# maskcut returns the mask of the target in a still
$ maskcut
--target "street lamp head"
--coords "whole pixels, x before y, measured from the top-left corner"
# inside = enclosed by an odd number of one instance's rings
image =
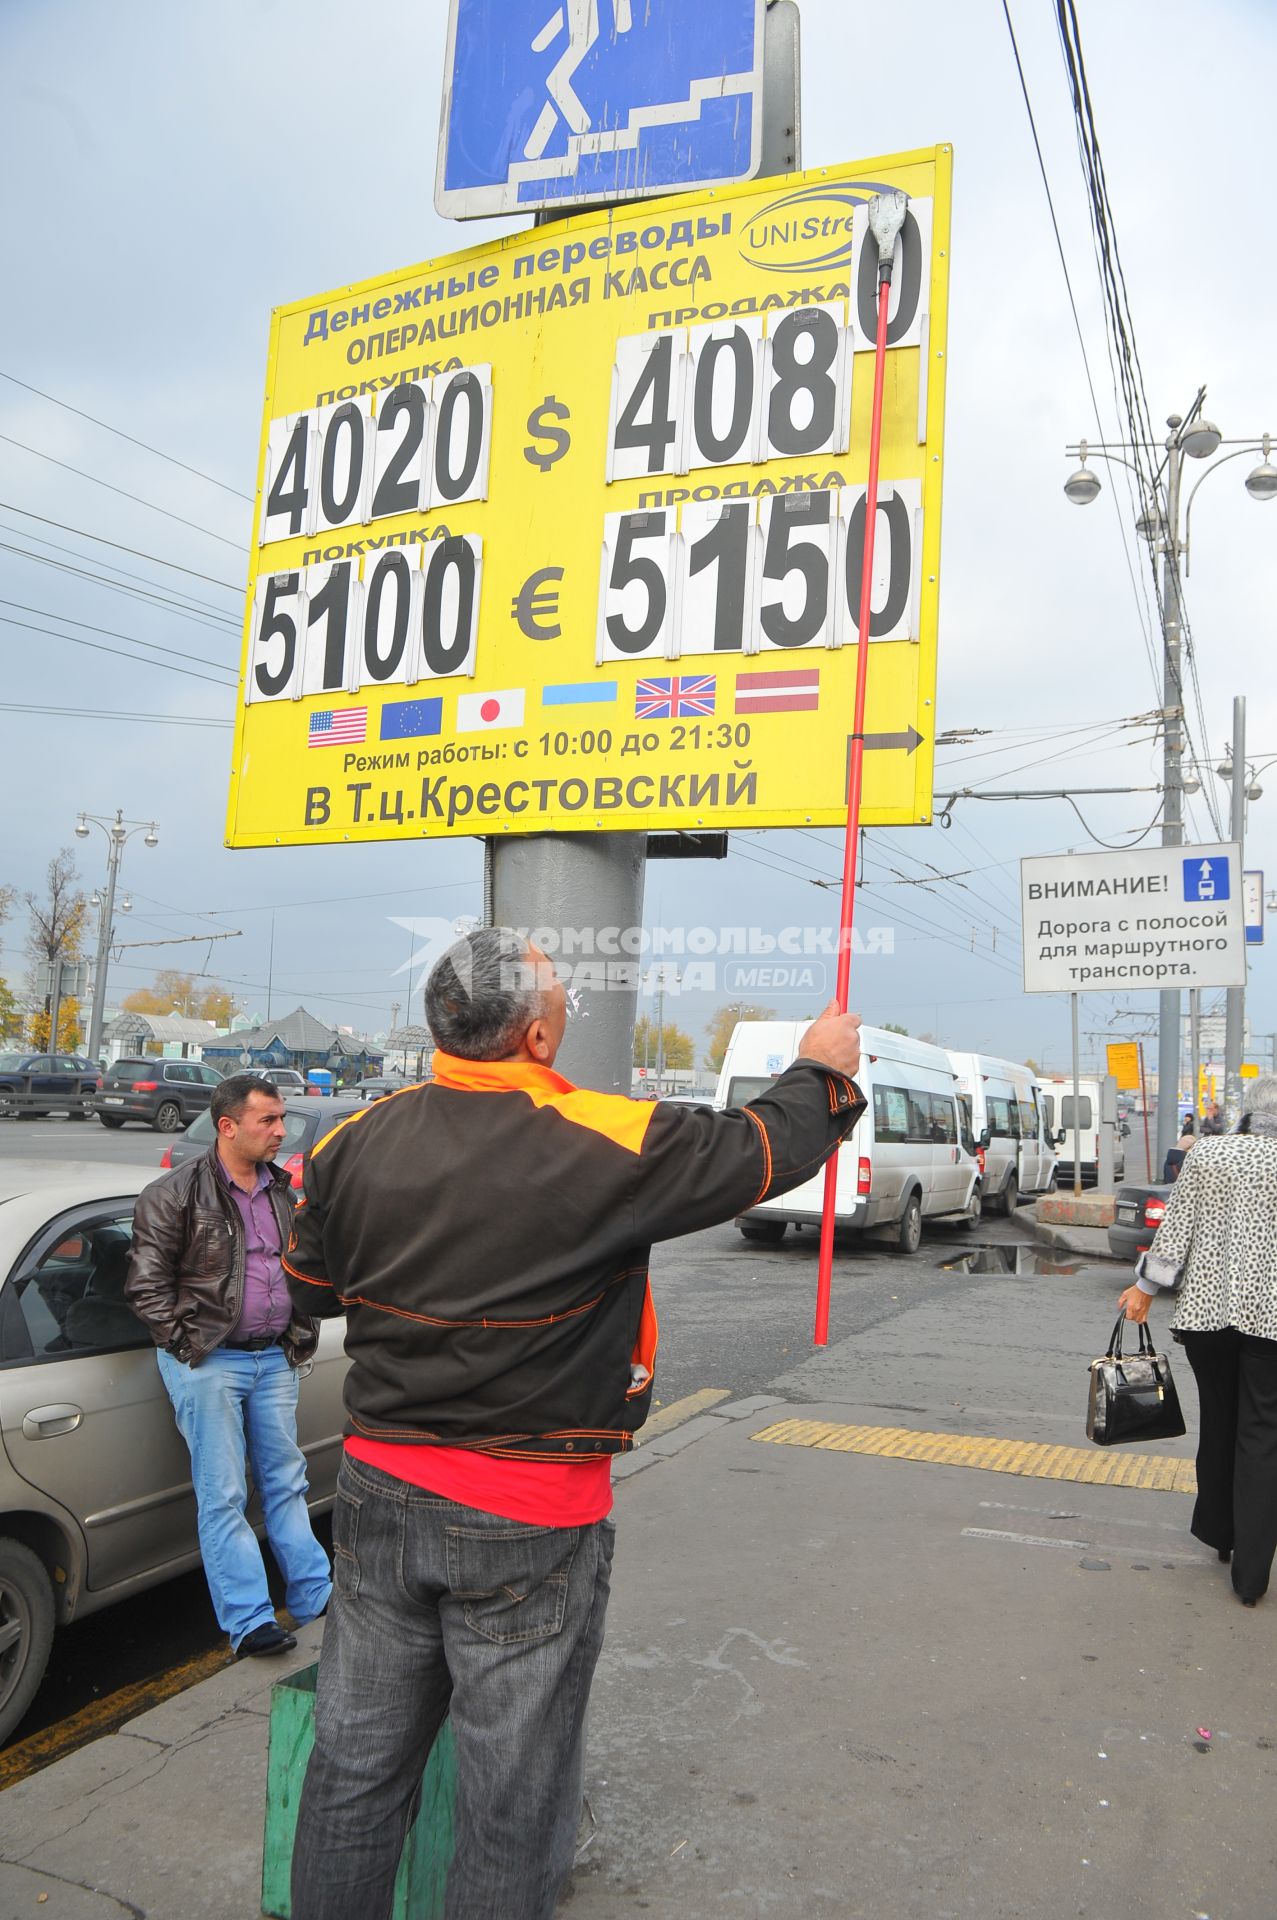
[[[1262,797],[1263,789],[1259,783],[1254,783],[1247,786],[1246,791],[1246,798],[1250,801],[1257,801]]]
[[[1218,427],[1203,417],[1198,417],[1181,437],[1182,450],[1190,457],[1197,459],[1207,459],[1217,451],[1222,441],[1222,435]]]
[[[1085,443],[1082,443],[1081,450],[1082,465],[1064,482],[1064,490],[1067,498],[1076,505],[1087,505],[1094,501],[1101,491],[1101,482],[1098,476],[1085,465],[1086,454]]]
[[[120,902],[120,911],[127,913],[132,911],[133,903],[130,895],[126,894]]]
[[[155,823],[151,823],[147,833],[144,838],[144,845],[150,848],[154,848],[158,843],[158,833]]]
[[[90,897],[90,907],[96,909],[102,905],[102,897],[99,891],[95,888]]]
[[[1159,530],[1160,518],[1157,512],[1147,507],[1139,516],[1135,523],[1136,534],[1151,544],[1157,539]]]
[[[1233,765],[1231,757],[1226,757],[1215,769],[1217,776],[1225,781],[1231,781],[1233,774]]]
[[[89,837],[89,829],[85,813],[81,812],[78,816],[74,830],[76,837],[85,838]]]
[[[1277,496],[1277,468],[1270,460],[1271,435],[1264,434],[1262,438],[1263,461],[1246,477],[1245,485],[1252,498],[1261,501],[1269,500]]]
[[[1196,794],[1200,789],[1200,781],[1196,774],[1190,771],[1184,775],[1181,784],[1183,793],[1190,796]]]

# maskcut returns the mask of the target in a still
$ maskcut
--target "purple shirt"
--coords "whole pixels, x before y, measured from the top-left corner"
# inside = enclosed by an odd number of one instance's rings
[[[281,1250],[279,1226],[270,1196],[273,1180],[267,1164],[258,1166],[256,1187],[248,1193],[233,1180],[219,1154],[217,1162],[219,1173],[240,1214],[245,1244],[245,1276],[241,1312],[228,1337],[247,1339],[282,1333],[288,1326],[293,1311],[280,1260]]]

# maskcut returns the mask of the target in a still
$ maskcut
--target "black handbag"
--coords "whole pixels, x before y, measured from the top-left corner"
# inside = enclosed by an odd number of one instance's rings
[[[1125,1315],[1118,1316],[1107,1353],[1091,1362],[1086,1433],[1096,1445],[1107,1446],[1125,1442],[1175,1438],[1185,1434],[1186,1428],[1168,1358],[1157,1353],[1145,1324],[1139,1323],[1139,1354],[1123,1356],[1122,1343]]]

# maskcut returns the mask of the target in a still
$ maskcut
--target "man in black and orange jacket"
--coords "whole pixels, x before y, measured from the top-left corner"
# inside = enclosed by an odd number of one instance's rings
[[[725,1113],[578,1090],[552,1069],[567,1018],[564,992],[546,958],[510,929],[480,929],[449,949],[427,984],[426,1014],[438,1044],[431,1083],[404,1089],[341,1124],[313,1149],[285,1263],[296,1304],[310,1315],[346,1314],[348,1428],[334,1524],[335,1582],[320,1673],[315,1736],[294,1851],[294,1920],[378,1920],[389,1913],[398,1854],[426,1757],[446,1713],[457,1744],[456,1851],[448,1882],[448,1920],[548,1920],[571,1862],[579,1802],[585,1705],[603,1630],[612,1549],[610,1458],[630,1447],[650,1408],[658,1332],[647,1268],[651,1243],[722,1222],[809,1179],[860,1117],[858,1019],[829,1010],[809,1028],[798,1060],[749,1106]]]

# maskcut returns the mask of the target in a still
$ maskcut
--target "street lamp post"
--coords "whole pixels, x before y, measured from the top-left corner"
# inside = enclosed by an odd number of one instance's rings
[[[1238,845],[1240,870],[1245,871],[1244,845],[1249,801],[1261,799],[1263,790],[1257,783],[1258,774],[1274,763],[1270,760],[1257,767],[1246,761],[1246,703],[1243,697],[1234,698],[1232,747],[1216,770],[1217,775],[1230,785],[1230,837]],[[1241,1115],[1243,1094],[1241,1071],[1245,1042],[1245,1001],[1246,987],[1228,987],[1226,994],[1225,1065],[1225,1117],[1231,1126]]]
[[[1251,497],[1262,502],[1277,496],[1277,468],[1270,462],[1271,437],[1266,434],[1226,442],[1220,432],[1202,413],[1205,391],[1200,389],[1188,416],[1168,415],[1164,462],[1150,484],[1141,468],[1127,456],[1137,450],[1128,443],[1078,443],[1066,450],[1082,463],[1063,485],[1066,496],[1076,505],[1090,505],[1101,492],[1101,480],[1087,465],[1088,454],[1135,472],[1143,495],[1137,530],[1162,557],[1163,693],[1163,846],[1183,844],[1184,720],[1182,661],[1183,617],[1180,559],[1183,554],[1187,571],[1189,523],[1192,500],[1208,473],[1248,452],[1261,452],[1261,461],[1245,479]],[[1159,1163],[1174,1144],[1178,1128],[1178,1089],[1181,1052],[1180,991],[1168,988],[1159,994],[1157,1149]],[[1189,492],[1182,539],[1180,530],[1183,459],[1208,460],[1225,444],[1238,449],[1214,461]]]
[[[90,825],[96,825],[106,836],[109,848],[107,881],[99,924],[95,966],[93,999],[86,1052],[92,1061],[98,1060],[105,1006],[107,967],[115,902],[116,885],[124,845],[136,832],[145,831],[144,845],[152,848],[159,843],[156,822],[127,822],[118,808],[113,820],[80,812],[75,828],[76,837],[88,838]]]

